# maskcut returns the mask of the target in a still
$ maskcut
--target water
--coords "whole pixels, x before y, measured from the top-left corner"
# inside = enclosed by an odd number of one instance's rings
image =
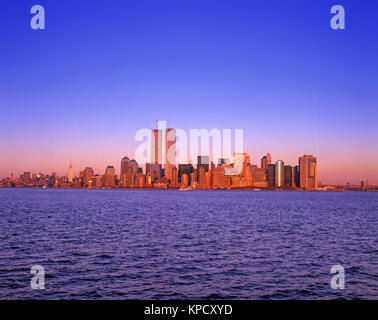
[[[0,298],[5,299],[275,299],[378,299],[377,223],[378,193],[344,192],[205,191],[185,192],[159,190],[0,189]],[[31,267],[38,264],[44,267],[46,275],[44,291],[30,289]],[[341,264],[345,269],[345,290],[334,290],[330,288],[331,266]]]

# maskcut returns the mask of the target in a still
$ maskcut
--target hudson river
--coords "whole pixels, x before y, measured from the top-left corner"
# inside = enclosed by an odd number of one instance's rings
[[[203,191],[186,192],[158,190],[93,190],[71,189],[4,189],[0,190],[0,299],[332,299],[336,298],[359,299],[378,299],[378,193],[356,192]],[[332,265],[342,265],[345,270],[345,290],[335,290],[330,287]],[[42,265],[45,271],[45,289],[35,290],[31,289],[32,265]]]

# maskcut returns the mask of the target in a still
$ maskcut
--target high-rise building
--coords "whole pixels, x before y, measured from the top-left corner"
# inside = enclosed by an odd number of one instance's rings
[[[292,188],[293,186],[293,170],[291,166],[287,165],[285,165],[284,168],[284,187],[287,188]]]
[[[123,187],[128,187],[132,186],[135,182],[135,176],[138,172],[138,165],[136,161],[134,160],[130,160],[126,155],[125,157],[121,159],[121,168],[120,181],[120,185]]]
[[[283,187],[284,185],[284,163],[282,160],[278,160],[277,162],[276,160],[275,173],[275,186],[278,187]]]
[[[176,129],[172,128],[168,128],[165,132],[165,159],[164,170],[164,174],[167,179],[167,180],[172,181],[173,175],[173,168],[175,167],[176,163]]]
[[[139,170],[138,164],[134,159],[130,160],[129,158],[125,157],[121,160],[121,174],[129,173],[133,173],[134,174],[138,173],[138,168]]]
[[[188,175],[185,173],[184,172],[181,176],[181,185],[186,186],[190,185],[189,184],[189,182]]]
[[[129,163],[130,159],[126,156],[121,159],[121,166],[120,175],[125,174],[128,172],[129,167]]]
[[[102,184],[102,183],[101,179],[102,180],[100,175],[97,174],[92,177],[92,188],[101,188]]]
[[[271,164],[271,157],[270,153],[267,153],[267,155],[263,157],[262,156],[261,163],[261,168],[266,169],[267,169],[269,164]]]
[[[157,129],[153,129],[152,131],[151,138],[151,163],[155,163],[162,164],[162,130]]]
[[[168,164],[175,166],[176,162],[176,129],[172,128],[168,128],[167,130],[166,128],[165,139],[165,163]]]
[[[82,181],[82,186],[85,187],[91,187],[92,183],[92,178],[94,174],[94,170],[90,167],[87,167],[84,169]]]
[[[206,188],[206,174],[205,167],[201,166],[199,170],[197,170],[198,176],[198,183],[200,186],[200,188]]]
[[[115,170],[114,166],[107,166],[106,170],[105,171],[104,177],[104,181],[103,185],[106,187],[115,187],[115,181],[116,177]]]
[[[211,176],[212,182],[212,186],[213,188],[217,188],[224,187],[224,168],[220,167],[212,169],[211,173],[212,177]]]
[[[317,162],[316,157],[315,157],[311,155],[305,155],[299,158],[300,178],[300,188],[306,190],[316,190],[318,185],[317,176]]]
[[[256,168],[258,167],[255,165],[251,166],[251,167],[253,181],[253,185],[256,187],[264,187],[266,188],[268,186],[267,181],[267,170],[263,168]]]
[[[267,177],[268,187],[273,188],[275,185],[275,180],[276,168],[275,170],[276,165],[274,164],[269,164],[267,170]]]
[[[72,166],[71,161],[68,169],[68,180],[71,184],[73,181],[73,173]]]
[[[299,188],[300,186],[300,171],[299,166],[294,166],[293,171],[294,179],[294,183],[295,187]]]
[[[171,184],[174,185],[178,185],[178,171],[176,167],[173,167],[172,171]]]
[[[133,159],[128,162],[129,171],[131,171],[131,173],[136,174],[138,173],[139,169],[138,163],[137,163],[135,159],[134,161]]]

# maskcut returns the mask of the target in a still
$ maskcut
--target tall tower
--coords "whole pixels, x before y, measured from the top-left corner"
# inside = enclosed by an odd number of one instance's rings
[[[311,155],[305,155],[299,158],[300,183],[300,188],[306,190],[316,190],[318,185],[317,174],[317,158]]]
[[[167,128],[165,131],[165,162],[164,167],[165,171],[165,175],[167,179],[173,181],[173,168],[175,167],[176,163],[176,129],[172,128]]]
[[[282,160],[278,160],[276,163],[275,170],[276,170],[275,175],[275,186],[278,187],[283,187],[284,185],[284,163]]]
[[[157,129],[153,129],[152,131],[151,140],[151,163],[156,163],[161,164],[162,162],[162,130]]]
[[[168,164],[175,165],[176,163],[176,129],[172,128],[168,128],[167,130],[166,128],[165,141],[165,163]]]
[[[68,180],[71,184],[73,181],[73,175],[72,166],[71,161],[68,169]]]
[[[121,159],[121,168],[120,172],[121,176],[122,174],[126,174],[128,172],[129,164],[130,159],[126,156]]]

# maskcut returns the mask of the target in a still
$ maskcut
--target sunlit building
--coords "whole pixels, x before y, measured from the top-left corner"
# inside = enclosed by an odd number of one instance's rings
[[[101,188],[102,186],[102,180],[100,175],[97,174],[92,177],[92,188]]]
[[[176,167],[173,167],[172,172],[171,181],[171,185],[176,186],[178,185],[178,171]]]
[[[94,170],[90,167],[86,167],[84,170],[83,174],[82,185],[84,187],[91,187],[92,183],[92,178],[94,174]]]
[[[151,133],[151,163],[155,163],[162,164],[162,130],[157,129],[153,129]]]
[[[198,180],[199,188],[203,189],[206,188],[206,174],[205,167],[201,166],[199,170],[197,170],[198,172]]]
[[[278,187],[283,187],[284,185],[284,163],[282,160],[278,160],[277,162],[276,160],[275,175],[275,186]]]
[[[131,160],[127,157],[125,156],[121,161],[121,167],[120,182],[120,186],[125,187],[130,187],[135,184],[135,176],[138,172],[138,165],[136,161],[135,160]]]
[[[175,166],[176,164],[176,129],[172,128],[168,128],[167,130],[166,128],[165,139],[165,163],[168,164]]]
[[[189,183],[189,179],[187,174],[185,173],[184,172],[181,176],[181,185],[187,187]]]
[[[104,187],[115,187],[115,181],[116,177],[115,170],[114,166],[107,166],[106,170],[105,171],[104,177],[104,181],[103,183]]]
[[[126,156],[121,159],[121,166],[120,175],[121,175],[128,172],[129,167],[129,163],[130,159]]]
[[[299,158],[300,176],[300,188],[306,190],[316,190],[317,188],[318,183],[317,178],[317,162],[316,157],[315,157],[311,155],[305,155]]]
[[[267,170],[263,168],[257,168],[256,164],[255,166],[251,166],[252,176],[253,181],[253,185],[256,187],[260,187],[265,188],[268,186],[267,179]]]
[[[176,163],[176,129],[172,128],[168,128],[165,132],[165,159],[164,170],[164,174],[168,181],[172,181],[173,169],[175,167]]]
[[[73,181],[73,170],[71,162],[68,169],[68,182],[72,183]]]

